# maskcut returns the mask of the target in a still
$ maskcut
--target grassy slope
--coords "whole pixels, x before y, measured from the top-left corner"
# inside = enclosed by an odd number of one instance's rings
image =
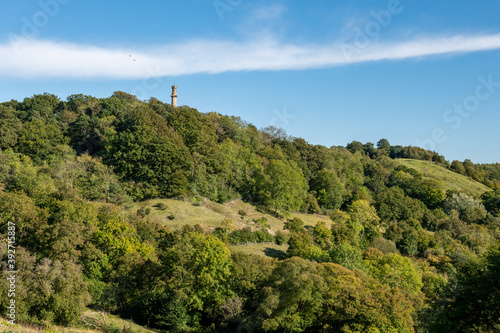
[[[199,224],[207,230],[212,230],[219,226],[222,220],[227,218],[232,219],[234,228],[239,229],[249,226],[256,227],[256,224],[251,220],[265,217],[272,231],[283,230],[283,220],[268,214],[260,212],[253,206],[240,200],[236,200],[225,204],[214,203],[207,200],[201,206],[196,206],[189,202],[169,199],[155,199],[138,203],[130,210],[134,214],[140,207],[149,207],[152,211],[147,217],[151,221],[166,225],[174,229],[178,229],[185,225],[192,225]],[[325,221],[328,226],[331,224],[331,220],[326,216],[296,213],[294,213],[290,216],[301,218],[306,225],[314,226],[320,220]],[[168,209],[162,211],[153,206],[160,202],[166,204]],[[245,211],[247,215],[242,218],[238,213],[241,210]],[[171,215],[176,216],[172,221],[167,217]]]
[[[286,259],[286,251],[289,245],[279,245],[272,243],[262,243],[260,244],[254,244],[238,246],[231,246],[231,251],[236,252],[241,252],[247,254],[252,254],[268,256],[268,257],[280,259]]]
[[[32,325],[17,324],[14,326],[9,325],[6,319],[0,317],[0,332],[29,333],[40,333],[47,332],[53,333],[57,332],[78,333],[102,333],[102,330],[81,328],[64,327],[52,325],[47,328],[42,328]],[[128,328],[130,327],[134,333],[157,333],[159,331],[146,328],[129,321],[110,314],[106,314],[106,323],[121,330],[125,327]],[[102,315],[91,310],[87,310],[84,314],[85,316],[99,319],[102,323]]]
[[[478,196],[491,189],[484,185],[467,177],[446,169],[430,162],[426,161],[407,159],[398,159],[397,161],[405,166],[413,168],[419,172],[425,178],[435,179],[442,182],[443,185],[442,190],[454,189]]]
[[[204,201],[201,205],[194,205],[190,202],[168,199],[156,199],[137,203],[131,210],[132,214],[142,207],[151,207],[151,213],[147,216],[151,221],[166,225],[174,229],[178,229],[185,225],[192,225],[199,224],[206,230],[213,230],[220,225],[221,221],[228,218],[232,219],[234,228],[238,229],[246,227],[257,227],[252,220],[265,217],[270,225],[271,233],[283,229],[283,220],[259,211],[253,206],[240,200],[236,200],[225,204],[220,204],[208,201]],[[398,160],[398,162],[415,169],[426,178],[435,179],[441,182],[443,190],[456,189],[478,196],[485,192],[490,190],[487,186],[434,164],[426,161],[403,159]],[[233,247],[233,248],[250,253],[256,253],[271,256],[279,255],[279,251],[286,251],[286,248],[277,247],[270,244],[250,244],[252,245]],[[313,226],[319,221],[324,221],[329,228],[331,220],[326,216],[311,214],[292,213],[291,217],[301,218],[306,226]],[[152,206],[160,202],[166,204],[168,209],[162,211]],[[237,213],[241,210],[246,212],[246,216],[242,217]],[[172,215],[176,217],[171,220],[167,217]]]
[[[155,330],[138,325],[129,320],[123,319],[119,317],[110,314],[106,314],[106,324],[120,329],[126,328],[130,328],[135,333],[155,333],[160,331]],[[85,316],[98,319],[102,322],[102,314],[91,310],[89,310],[84,313],[84,317]]]
[[[55,332],[60,333],[58,332],[77,333],[102,333],[102,331],[73,328],[54,326],[50,326],[50,330],[46,330],[42,328],[38,328],[34,326],[17,324],[13,327],[9,325],[0,325],[0,332],[15,333],[34,333]]]
[[[206,230],[212,230],[221,225],[221,221],[228,218],[233,220],[233,225],[235,229],[239,229],[247,227],[257,228],[258,226],[252,220],[265,217],[270,226],[270,232],[273,233],[279,230],[283,230],[284,220],[275,217],[269,214],[260,212],[253,206],[240,200],[236,200],[225,204],[220,204],[208,201],[204,201],[202,205],[194,205],[187,201],[183,201],[168,199],[155,199],[138,203],[130,210],[134,215],[140,207],[146,207],[151,209],[150,213],[147,217],[150,221],[162,224],[174,229],[179,229],[186,225],[192,225],[199,224]],[[275,258],[282,258],[285,256],[287,245],[281,246],[275,244],[265,243],[263,244],[252,244],[236,246],[231,246],[231,250],[247,253],[257,254]],[[292,213],[290,217],[296,217],[301,219],[306,226],[314,226],[319,221],[324,221],[329,228],[332,222],[330,218],[326,216],[314,214]],[[160,210],[152,206],[161,202],[169,207],[165,210]],[[243,217],[237,213],[241,210],[245,211],[247,215]],[[172,221],[167,217],[171,215],[176,216]]]

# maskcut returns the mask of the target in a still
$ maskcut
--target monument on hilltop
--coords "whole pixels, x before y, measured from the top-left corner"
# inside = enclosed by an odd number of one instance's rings
[[[171,102],[172,106],[177,107],[177,96],[178,98],[177,91],[177,87],[178,86],[174,85],[172,87]]]

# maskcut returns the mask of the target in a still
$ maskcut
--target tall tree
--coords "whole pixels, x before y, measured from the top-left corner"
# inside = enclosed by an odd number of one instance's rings
[[[279,262],[270,280],[270,286],[264,290],[265,298],[260,307],[260,314],[262,329],[267,332],[413,332],[413,321],[411,315],[413,308],[411,302],[397,290],[392,290],[360,272],[355,273],[337,264],[327,263],[320,264],[296,257]]]
[[[171,128],[167,124],[165,119],[144,105],[134,109],[125,116],[123,123],[118,126],[124,129],[106,138],[104,142],[104,162],[115,167],[116,172],[126,180],[143,183],[146,187],[153,188],[148,196],[173,196],[185,193],[190,189],[188,179],[191,174],[191,158],[188,150],[184,145],[180,136]]]
[[[15,114],[15,110],[10,107],[7,107],[3,105],[0,105],[0,150],[12,147],[16,145],[18,140],[19,133],[21,130],[21,121],[17,118]]]
[[[324,169],[317,172],[312,182],[312,190],[316,191],[316,196],[318,200],[318,203],[321,207],[329,209],[336,209],[340,208],[344,200],[345,190],[344,186],[337,176],[334,170]]]
[[[430,332],[498,332],[500,329],[500,252],[495,250],[482,260],[468,262],[460,268],[456,277],[448,286],[447,290],[438,301],[434,303],[432,309],[429,313],[432,319],[430,322]]]
[[[376,209],[372,206],[365,200],[357,200],[349,206],[348,210],[350,217],[349,222],[351,227],[354,231],[355,235],[359,237],[359,240],[363,242],[366,245],[370,243],[376,237],[380,236],[379,225],[380,218],[378,217]]]
[[[293,162],[289,163],[279,160],[271,160],[265,169],[263,174],[260,178],[259,182],[260,192],[265,204],[274,209],[276,215],[279,209],[284,212],[298,209],[301,205],[307,193],[307,184],[300,168]]]
[[[46,123],[40,119],[36,119],[24,124],[23,128],[20,132],[17,148],[19,152],[31,157],[35,163],[40,163],[47,160],[51,157],[62,157],[64,152],[61,146],[66,144],[68,140],[63,134],[60,128],[56,125],[52,123]]]

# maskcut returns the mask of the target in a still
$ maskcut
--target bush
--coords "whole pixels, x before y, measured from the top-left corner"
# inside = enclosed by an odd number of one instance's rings
[[[165,204],[161,202],[158,203],[153,206],[155,207],[159,210],[164,210],[168,209],[168,206]]]
[[[265,217],[261,217],[261,218],[252,220],[260,227],[260,228],[265,229],[269,228],[270,226]]]
[[[148,207],[142,207],[137,210],[137,216],[142,217],[142,218],[148,215],[149,213],[150,215],[151,209]]]
[[[43,333],[57,333],[57,330],[48,325],[44,328]]]
[[[275,237],[275,242],[278,246],[279,245],[287,244],[290,237],[290,235],[288,234],[283,233],[282,231],[277,231]]]
[[[252,231],[251,227],[247,227],[247,228],[235,230],[229,233],[227,237],[228,242],[232,245],[237,245],[251,243],[258,243],[273,242],[274,238],[269,232],[262,230]]]
[[[238,213],[240,216],[245,217],[247,214],[245,210],[239,210]]]
[[[399,252],[394,242],[381,237],[377,237],[370,243],[369,247],[374,248],[381,251],[381,252],[385,254],[390,253],[395,253],[399,254]]]
[[[221,227],[217,227],[211,234],[218,238],[222,241],[227,244],[228,242],[228,237],[226,229],[225,229]]]
[[[256,241],[256,236],[254,232],[253,233],[251,229],[252,228],[248,227],[247,228],[231,231],[233,232],[229,233],[228,238],[229,243],[233,245],[251,243],[255,243]]]
[[[272,235],[269,232],[261,230],[259,230],[254,232],[256,236],[257,242],[260,243],[271,242],[274,240]]]
[[[170,215],[166,217],[170,220],[174,220],[176,216],[173,214]]]

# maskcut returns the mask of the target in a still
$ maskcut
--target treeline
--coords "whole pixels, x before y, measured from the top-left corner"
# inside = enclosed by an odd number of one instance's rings
[[[474,164],[469,158],[463,161],[453,160],[451,163],[445,159],[445,157],[433,151],[423,149],[419,147],[409,146],[404,147],[399,145],[391,146],[387,139],[382,139],[377,142],[376,146],[370,142],[363,144],[357,140],[347,144],[346,148],[353,153],[358,152],[373,159],[382,156],[388,156],[394,159],[403,158],[428,161],[434,163],[479,182],[493,189],[500,189],[500,163],[488,164]]]
[[[384,138],[375,145],[352,142],[344,148],[313,145],[273,127],[260,130],[240,119],[213,113],[203,114],[189,107],[174,108],[155,99],[144,102],[119,91],[107,99],[75,94],[63,101],[54,95],[46,94],[0,104],[0,240],[5,254],[8,221],[16,223],[17,257],[19,276],[17,299],[19,320],[37,323],[77,324],[85,306],[117,313],[146,325],[174,332],[221,332],[251,330],[255,332],[333,332],[494,331],[499,328],[500,288],[494,278],[499,271],[498,248],[500,233],[500,190],[490,191],[479,197],[456,191],[443,192],[440,181],[426,179],[415,170],[398,164],[396,158],[426,159],[453,169],[441,155],[415,147],[392,146]],[[232,230],[231,220],[221,221],[221,227],[210,233],[198,226],[174,232],[150,221],[144,212],[130,213],[134,201],[164,197],[197,202],[205,198],[221,203],[240,198],[284,220],[285,231],[270,235],[266,220],[255,221],[257,229]],[[230,251],[228,245],[271,241],[288,244],[287,259],[279,261]],[[297,219],[288,219],[290,210],[328,215],[333,221],[332,227],[319,223],[310,228]],[[495,189],[499,165],[473,166],[469,169],[479,170]],[[5,312],[7,287],[5,259],[2,268],[0,311]]]
[[[126,199],[123,194],[134,200],[161,197],[205,197],[217,202],[224,202],[241,197],[245,200],[274,208],[275,212],[292,210],[313,211],[320,209],[337,209],[356,198],[364,195],[367,190],[365,182],[365,165],[389,164],[384,157],[430,160],[495,188],[500,176],[499,165],[475,165],[469,161],[448,163],[442,155],[416,147],[393,146],[384,138],[376,144],[353,141],[345,147],[314,146],[302,139],[289,137],[280,129],[270,127],[262,131],[236,117],[222,116],[215,113],[201,114],[197,110],[186,107],[174,108],[155,99],[143,102],[123,92],[117,92],[108,98],[98,98],[82,95],[70,95],[65,102],[50,94],[36,95],[21,102],[13,101],[0,104],[0,149],[13,151],[30,157],[35,165],[51,165],[75,156],[84,156],[97,166],[101,178],[108,174],[110,179],[94,182],[109,186],[101,194],[85,193],[82,198],[93,200],[104,200],[119,203]],[[72,179],[82,180],[80,173],[93,166],[75,160],[76,166],[67,172],[69,187],[73,186]]]

